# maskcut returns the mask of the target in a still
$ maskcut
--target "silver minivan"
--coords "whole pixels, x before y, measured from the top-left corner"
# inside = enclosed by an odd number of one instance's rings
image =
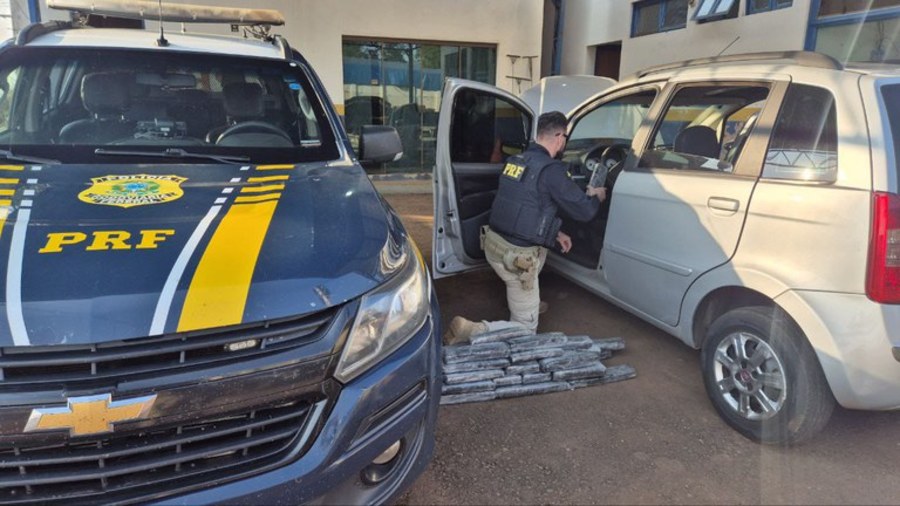
[[[900,221],[897,141],[900,130],[900,68],[887,65],[845,65],[818,53],[788,52],[718,57],[650,68],[606,89],[599,89],[571,101],[569,141],[563,158],[571,163],[571,177],[582,186],[599,170],[611,195],[594,221],[584,224],[564,219],[563,230],[573,237],[574,248],[566,255],[551,253],[547,265],[567,278],[700,350],[706,392],[724,420],[747,437],[765,443],[794,444],[810,438],[826,424],[836,403],[851,409],[891,410],[900,407]],[[487,222],[503,159],[523,149],[533,134],[535,112],[525,101],[492,86],[450,78],[446,83],[440,116],[435,177],[434,274],[437,278],[484,266],[478,231]]]

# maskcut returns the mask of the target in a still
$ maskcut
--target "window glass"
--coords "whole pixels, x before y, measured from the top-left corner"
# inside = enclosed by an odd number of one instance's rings
[[[731,10],[735,4],[735,0],[719,0],[719,3],[714,11],[715,14],[724,14]]]
[[[748,0],[747,9],[748,14],[750,14],[784,8],[792,6],[792,0]]]
[[[735,0],[704,0],[695,12],[694,19],[699,22],[710,21],[720,19],[733,18],[737,16],[737,10],[738,2]]]
[[[900,5],[900,0],[820,0],[820,4],[818,14],[819,17],[854,13],[889,7],[895,7]]]
[[[699,20],[711,14],[713,8],[716,4],[718,0],[703,0],[697,10],[695,14],[695,18]]]
[[[645,2],[634,4],[634,13],[635,21],[634,36],[656,33],[660,30],[659,25],[660,13],[662,6],[661,2]]]
[[[827,89],[793,83],[789,88],[774,128],[768,149],[762,175],[768,178],[791,179],[811,181],[834,181],[837,173],[837,135],[836,114],[833,95]]]
[[[634,4],[633,13],[632,36],[639,36],[686,27],[688,0],[645,0]]]
[[[73,162],[97,159],[96,147],[118,150],[140,147],[144,152],[178,148],[197,153],[240,156],[267,162],[329,160],[338,156],[335,140],[308,75],[298,63],[219,55],[175,54],[115,49],[31,48],[7,51],[0,58],[0,68],[7,77],[11,106],[7,120],[8,134],[0,138],[0,143],[18,148],[17,152]],[[17,76],[11,84],[10,75]]]
[[[894,154],[895,158],[895,170],[900,172],[900,85],[894,84],[895,85],[882,86],[881,91],[885,105],[885,109],[888,115]]]
[[[900,33],[900,18],[890,18],[857,23],[841,24],[819,27],[816,32],[815,50],[833,57],[839,61],[872,61],[876,62],[900,59],[900,42],[897,38]]]
[[[670,30],[685,27],[686,23],[688,6],[686,0],[666,0],[663,2],[664,12],[664,22],[661,30]]]
[[[639,167],[691,170],[732,171],[745,141],[752,131],[755,117],[762,108],[769,93],[768,87],[755,85],[751,86],[700,86],[683,88],[675,94],[653,136],[653,141],[640,160]]]
[[[522,111],[512,104],[497,97],[473,90],[466,89],[459,92],[455,98],[451,124],[451,161],[455,163],[502,163],[511,155],[519,153],[526,147],[531,126],[530,118]]]
[[[566,151],[576,151],[592,147],[598,142],[607,141],[611,143],[625,143],[630,144],[647,113],[656,95],[656,90],[647,90],[638,93],[617,99],[602,105],[580,118],[571,131],[567,145]]]
[[[459,77],[491,84],[495,83],[497,48],[428,43],[415,41],[390,41],[345,39],[343,43],[344,120],[352,148],[357,149],[360,128],[364,125],[375,124],[391,125],[398,130],[403,148],[403,155],[398,161],[364,167],[370,172],[408,172],[430,171],[435,162],[437,125],[439,113],[443,80],[447,77]]]
[[[16,84],[19,73],[18,67],[9,72],[2,76],[0,80],[3,84],[2,89],[0,89],[0,114],[0,132],[6,132],[9,128],[9,121],[11,106],[13,99],[12,91],[16,89]]]

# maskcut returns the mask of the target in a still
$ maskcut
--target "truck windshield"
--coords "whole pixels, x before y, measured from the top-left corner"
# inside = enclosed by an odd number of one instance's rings
[[[302,162],[332,160],[338,157],[336,138],[304,66],[295,62],[193,53],[99,49],[26,47],[7,50],[0,58],[0,146],[18,155],[53,159],[68,163],[108,163],[124,157],[139,163],[142,152],[184,152],[247,160],[254,163]],[[175,163],[186,163],[187,158],[172,157]],[[158,155],[151,162],[160,163]]]

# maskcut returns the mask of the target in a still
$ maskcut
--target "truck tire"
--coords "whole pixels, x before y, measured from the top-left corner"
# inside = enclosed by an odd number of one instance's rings
[[[752,440],[768,444],[792,445],[804,442],[824,428],[833,412],[835,401],[814,351],[804,335],[788,317],[776,307],[754,306],[731,310],[716,319],[709,329],[701,353],[701,365],[707,393],[720,416],[737,431]]]

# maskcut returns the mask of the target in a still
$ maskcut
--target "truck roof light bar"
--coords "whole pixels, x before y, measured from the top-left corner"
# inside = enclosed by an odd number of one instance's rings
[[[152,21],[187,23],[217,23],[248,26],[259,25],[280,26],[286,24],[282,14],[276,10],[237,8],[190,4],[175,4],[150,0],[48,0],[47,4],[49,8],[78,12],[84,14],[91,14]]]

